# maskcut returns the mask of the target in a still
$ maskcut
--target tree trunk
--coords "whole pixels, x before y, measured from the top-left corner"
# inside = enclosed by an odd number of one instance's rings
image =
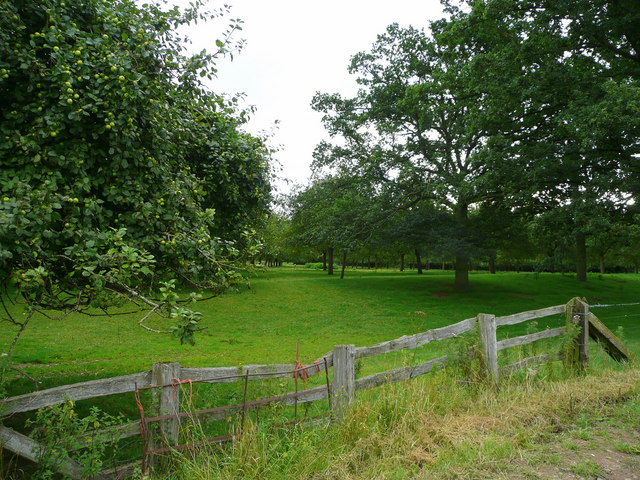
[[[326,271],[327,269],[327,251],[324,251],[323,254],[323,271]]]
[[[604,254],[600,254],[599,257],[599,264],[600,274],[604,274],[606,273],[605,268],[605,261],[604,263],[605,258]]]
[[[418,272],[419,275],[423,274],[423,272],[421,258],[419,250],[416,247],[415,252],[416,260]]]
[[[455,272],[454,289],[460,291],[464,291],[469,289],[469,256],[467,252],[461,251],[456,252],[455,265]],[[466,224],[468,217],[468,206],[463,204],[458,206],[456,209],[456,217],[461,224]]]
[[[496,274],[496,255],[495,253],[491,253],[489,256],[489,270],[491,274]]]
[[[454,286],[455,290],[464,291],[469,289],[469,257],[465,254],[461,253],[456,255],[455,264],[455,275]]]
[[[327,249],[328,253],[328,275],[333,275],[334,271],[334,249],[335,248],[331,247]]]
[[[405,255],[403,252],[400,256],[400,271],[403,272],[404,270],[404,259]]]
[[[587,262],[586,241],[586,237],[584,233],[577,233],[575,237],[576,247],[576,278],[578,281],[585,282],[587,281]]]
[[[342,263],[340,279],[344,279],[345,269],[346,265],[347,253],[346,248],[344,251],[343,249]]]

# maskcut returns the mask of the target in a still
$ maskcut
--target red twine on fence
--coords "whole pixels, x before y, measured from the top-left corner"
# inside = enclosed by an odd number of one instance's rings
[[[193,397],[193,384],[192,379],[189,379],[181,380],[178,378],[171,378],[170,381],[170,385],[173,389],[173,399],[176,400],[177,398],[177,387],[183,384],[188,383],[190,387],[190,393],[189,391],[190,397],[190,402]]]
[[[306,385],[306,381],[309,377],[308,368],[301,363],[296,359],[293,375],[294,379],[300,378]],[[320,367],[317,361],[314,361],[313,364],[317,373],[321,372],[320,371]]]
[[[146,430],[146,423],[145,416],[144,407],[141,402],[140,398],[139,391],[136,386],[136,389],[134,393],[135,401],[141,417],[139,425],[140,432],[142,439],[143,444],[142,447],[142,456],[141,469],[143,474],[147,473],[146,472],[146,457],[148,449],[148,436]]]

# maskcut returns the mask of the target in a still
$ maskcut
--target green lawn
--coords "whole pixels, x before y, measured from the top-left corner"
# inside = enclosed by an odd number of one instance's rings
[[[386,270],[349,270],[344,281],[312,269],[284,267],[260,273],[251,279],[251,287],[198,304],[207,330],[199,334],[196,347],[182,346],[172,336],[149,333],[138,327],[134,316],[102,318],[76,315],[57,320],[35,317],[16,347],[14,361],[19,369],[41,382],[40,388],[148,370],[155,361],[177,361],[184,366],[224,366],[269,363],[292,363],[295,357],[296,341],[300,341],[300,360],[307,365],[338,344],[350,343],[363,346],[451,324],[481,313],[492,313],[498,316],[565,303],[574,296],[585,296],[590,303],[633,303],[640,300],[640,275],[593,275],[585,285],[568,276],[503,273],[495,275],[478,272],[471,275],[472,290],[464,293],[453,292],[451,272],[430,271],[423,275]],[[447,353],[460,344],[460,338],[423,346],[418,349],[357,360],[356,369],[359,376],[421,361]],[[185,409],[207,408],[241,402],[243,395],[241,383],[196,386],[184,393]],[[640,305],[619,307],[594,308],[594,312],[614,331],[622,326],[626,343],[636,352],[640,351]],[[79,416],[85,416],[93,404],[112,414],[122,414],[133,419],[139,416],[132,394],[77,402]],[[250,382],[247,398],[254,399],[294,390],[294,379]],[[7,384],[9,396],[34,390],[33,380],[22,375]],[[139,438],[118,447],[122,461],[140,457]],[[507,363],[534,354],[529,346],[500,353],[501,363]],[[238,419],[214,423],[205,426],[208,437],[228,433]],[[5,418],[5,425],[23,430],[25,419],[34,417],[34,412]],[[499,337],[518,335],[532,327],[528,324],[499,328]],[[301,414],[313,415],[326,412],[326,404],[323,400],[301,408]],[[594,365],[620,368],[598,352],[594,343],[591,357]],[[262,414],[274,419],[292,419],[292,407],[281,411],[275,408]],[[537,329],[564,324],[563,314],[538,321]],[[357,395],[360,401],[375,400],[382,393],[378,389]],[[14,333],[6,326],[0,333],[0,341],[7,345]],[[308,387],[325,383],[324,374],[309,379]],[[557,349],[558,338],[538,347]],[[27,461],[18,465],[30,472]],[[155,318],[156,326],[162,326],[164,321]],[[147,394],[142,403],[150,406]],[[402,384],[401,392],[411,384]]]
[[[61,320],[34,318],[15,349],[15,362],[21,369],[43,381],[43,387],[146,370],[156,361],[178,361],[184,366],[224,366],[263,363],[289,363],[295,358],[296,341],[300,341],[301,362],[308,363],[332,349],[333,345],[350,343],[362,346],[454,323],[482,312],[502,315],[564,303],[574,296],[584,296],[592,303],[623,303],[640,301],[640,275],[592,275],[586,284],[577,283],[573,277],[554,274],[500,273],[496,275],[480,272],[471,274],[472,291],[464,293],[452,292],[452,272],[430,271],[420,277],[414,272],[403,273],[387,270],[349,270],[344,281],[318,270],[284,267],[261,273],[252,278],[250,288],[201,303],[198,308],[204,315],[203,325],[208,329],[198,335],[196,347],[182,346],[172,336],[149,333],[136,326],[136,318],[131,316],[102,318],[73,315]],[[640,346],[640,305],[592,310],[613,330],[622,325],[627,343],[637,352]],[[24,378],[11,386],[11,394],[33,389],[32,383]],[[6,345],[12,337],[12,330],[4,326],[0,334],[0,341]],[[438,347],[428,346],[420,358],[439,354]],[[563,321],[557,317],[541,324],[538,328]],[[406,355],[396,355],[396,362],[407,362]],[[368,360],[367,367],[386,360]]]

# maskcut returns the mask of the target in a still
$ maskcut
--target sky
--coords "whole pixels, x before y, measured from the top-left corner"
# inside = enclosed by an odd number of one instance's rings
[[[281,193],[287,193],[296,184],[305,184],[309,178],[313,150],[320,141],[328,138],[321,121],[321,114],[313,111],[309,103],[316,92],[352,95],[358,90],[355,79],[347,70],[351,56],[361,51],[368,51],[376,38],[391,23],[425,29],[431,21],[443,17],[441,5],[438,0],[325,0],[321,2],[306,2],[302,0],[226,0],[231,7],[230,18],[241,18],[244,23],[235,38],[245,40],[244,48],[233,59],[223,58],[218,61],[218,77],[210,83],[215,93],[245,93],[244,106],[255,106],[256,111],[246,128],[250,133],[272,132],[271,145],[280,148],[274,156],[280,165],[277,187]],[[190,27],[186,32],[193,42],[192,49],[215,51],[215,40],[221,37],[226,24],[209,24]],[[208,7],[215,8],[221,5],[212,0]],[[187,0],[176,0],[177,4],[187,5]]]

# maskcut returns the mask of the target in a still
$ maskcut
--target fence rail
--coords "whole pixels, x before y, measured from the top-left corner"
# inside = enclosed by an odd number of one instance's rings
[[[530,334],[507,339],[497,342],[497,350],[499,351],[508,348],[526,345],[541,339],[554,337],[562,335],[565,331],[565,327],[559,327],[561,328],[550,329]]]
[[[0,400],[0,412],[5,415],[30,411],[58,404],[66,400],[76,401],[97,398],[110,395],[133,392],[137,389],[148,387],[158,387],[152,381],[152,370],[123,376],[95,380],[62,386],[12,397]],[[194,382],[213,383],[227,383],[241,381],[248,372],[250,380],[257,380],[267,375],[276,378],[290,378],[294,368],[291,364],[285,365],[250,365],[239,367],[201,367],[181,367],[179,380],[190,380]],[[308,366],[308,378],[325,371],[324,362]],[[327,354],[328,367],[332,366],[332,354]]]
[[[539,318],[565,313],[567,305],[559,305],[531,311],[527,311],[507,316],[499,317],[496,318],[496,325],[501,326],[512,325]]]
[[[445,363],[447,357],[440,357],[412,367],[408,366],[371,375],[356,380],[356,390],[363,390],[377,387],[387,383],[397,382],[407,380],[428,373],[434,368]]]
[[[122,376],[96,380],[67,385],[8,398],[0,401],[0,412],[5,415],[35,410],[57,404],[69,399],[76,401],[101,397],[109,395],[132,392],[140,385],[149,385],[151,381],[151,370],[144,372]]]
[[[417,365],[398,368],[356,379],[355,363],[357,359],[417,348],[432,342],[455,338],[478,327],[481,348],[484,354],[487,376],[498,383],[501,372],[509,373],[532,364],[559,358],[557,354],[531,356],[499,369],[498,352],[507,349],[562,335],[567,328],[561,327],[497,341],[498,327],[518,324],[530,320],[566,313],[567,324],[579,325],[579,333],[568,361],[583,367],[588,360],[587,340],[590,336],[600,342],[607,353],[618,361],[628,360],[631,354],[618,338],[592,313],[583,299],[574,298],[565,305],[560,305],[498,317],[488,314],[481,314],[451,325],[365,347],[350,345],[336,345],[333,350],[308,366],[286,364],[204,368],[182,367],[177,363],[155,364],[151,370],[134,374],[62,386],[0,400],[0,411],[4,415],[11,415],[57,404],[67,400],[83,400],[134,391],[140,408],[139,392],[148,389],[160,390],[157,396],[157,415],[146,417],[141,409],[141,420],[105,429],[114,438],[128,438],[142,433],[144,442],[143,454],[155,454],[187,446],[177,445],[181,418],[194,417],[207,420],[224,420],[230,411],[241,411],[243,416],[251,409],[255,410],[274,403],[289,405],[298,405],[328,398],[333,418],[339,420],[355,397],[356,391],[371,389],[387,383],[403,381],[426,374],[446,362],[447,357],[439,357]],[[186,383],[228,383],[245,381],[243,402],[195,411],[180,411],[179,388]],[[296,391],[247,401],[247,382],[267,378],[292,378],[296,380]],[[0,424],[0,441],[5,448],[32,461],[38,461],[39,445],[32,439]],[[298,378],[307,378],[321,373],[326,376],[326,384],[298,391]],[[78,464],[69,458],[60,465],[59,471],[74,479],[81,476]],[[153,422],[160,422],[163,439],[154,438],[148,427]],[[224,435],[205,441],[218,442],[233,439],[235,435]],[[105,471],[97,478],[111,478],[115,473]],[[333,367],[333,381],[330,382],[328,369]]]
[[[435,329],[409,336],[405,336],[392,340],[379,343],[369,347],[360,347],[356,348],[356,358],[361,358],[388,353],[395,352],[406,349],[414,349],[432,342],[442,340],[449,339],[455,337],[473,329],[477,320],[476,318],[472,318],[444,327]]]

